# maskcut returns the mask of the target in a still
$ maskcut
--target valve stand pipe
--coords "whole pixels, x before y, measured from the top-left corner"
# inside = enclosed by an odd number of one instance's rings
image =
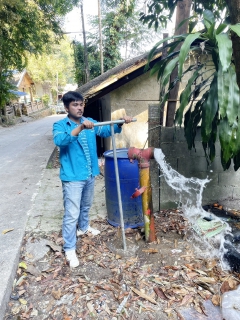
[[[128,151],[128,156],[131,161],[137,158],[140,170],[139,176],[140,174],[140,186],[146,188],[142,195],[142,206],[144,219],[145,238],[147,242],[152,242],[156,241],[156,237],[155,230],[153,210],[152,197],[152,190],[150,178],[150,159],[154,159],[154,148],[142,149],[142,150],[137,148],[131,147]]]
[[[122,124],[126,122],[123,120],[117,120],[115,121],[110,121],[94,123],[94,126],[99,126],[110,125],[111,129],[111,133],[113,149],[114,163],[115,170],[116,182],[117,190],[118,202],[120,217],[120,221],[122,233],[123,247],[123,248],[125,252],[127,248],[126,245],[126,240],[124,228],[124,223],[123,214],[122,203],[120,187],[119,173],[117,159],[116,145],[115,141],[114,132],[114,124]],[[132,123],[133,122],[137,121],[137,119],[132,119]]]

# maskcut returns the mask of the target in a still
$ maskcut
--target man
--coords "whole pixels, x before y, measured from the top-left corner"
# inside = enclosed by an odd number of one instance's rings
[[[76,255],[76,236],[80,236],[89,232],[96,236],[101,232],[89,226],[89,211],[92,204],[94,192],[94,177],[99,174],[98,159],[96,145],[96,135],[103,137],[109,137],[111,134],[110,126],[98,126],[94,127],[95,120],[83,117],[84,107],[84,99],[80,93],[73,91],[68,91],[62,98],[65,108],[69,116],[53,124],[53,136],[54,142],[60,149],[60,161],[61,165],[60,172],[60,178],[62,182],[64,207],[64,211],[62,232],[64,241],[63,248],[65,252],[66,258],[72,268],[79,266],[79,261]],[[121,133],[121,125],[114,124],[114,133]],[[127,116],[122,118],[127,123],[131,122],[132,118]]]

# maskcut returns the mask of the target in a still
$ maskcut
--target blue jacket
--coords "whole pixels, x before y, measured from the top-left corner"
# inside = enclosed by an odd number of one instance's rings
[[[79,126],[67,117],[53,124],[53,138],[54,142],[60,149],[60,161],[61,165],[60,172],[60,179],[63,181],[79,181],[88,179],[91,175],[95,176],[99,174],[99,171],[96,142],[96,135],[104,138],[111,136],[111,130],[110,125],[104,126],[97,126],[91,129],[83,129],[78,136],[72,136],[70,131]],[[114,123],[114,133],[121,133],[121,129]],[[96,123],[97,121],[87,117],[89,121]],[[80,120],[81,124],[86,118],[82,117]]]

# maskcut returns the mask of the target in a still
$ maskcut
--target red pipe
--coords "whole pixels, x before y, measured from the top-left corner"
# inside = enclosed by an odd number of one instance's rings
[[[134,147],[130,147],[128,150],[128,156],[130,160],[132,160],[137,159],[139,163],[139,167],[141,168],[145,168],[150,166],[150,159],[153,159],[154,157],[154,148],[140,149]]]

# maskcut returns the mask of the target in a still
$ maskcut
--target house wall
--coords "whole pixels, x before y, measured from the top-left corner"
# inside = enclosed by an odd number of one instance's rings
[[[53,104],[53,99],[51,89],[51,87],[47,85],[44,85],[40,83],[35,83],[35,97],[36,95],[39,99],[40,98],[44,95],[49,95],[50,100],[49,103],[52,104]]]
[[[112,120],[118,119],[125,115],[131,116],[137,119],[137,122],[132,123],[123,126],[123,129],[121,135],[116,136],[116,144],[117,148],[123,148],[132,146],[140,148],[147,147],[148,143],[147,141],[148,135],[148,105],[152,103],[157,103],[159,98],[159,85],[155,76],[150,76],[149,72],[144,74],[116,89],[110,93],[111,113]]]
[[[181,174],[188,178],[193,177],[204,179],[208,177],[211,181],[206,186],[203,193],[203,205],[217,202],[223,205],[225,209],[239,209],[240,203],[240,188],[239,184],[240,178],[240,171],[235,172],[232,166],[228,171],[223,171],[221,164],[220,153],[220,145],[218,141],[216,144],[216,157],[213,163],[209,167],[207,164],[202,146],[200,130],[198,130],[196,138],[196,150],[189,151],[185,139],[183,129],[179,129],[162,127],[160,135],[160,143],[157,137],[155,139],[155,143],[154,147],[160,146],[165,156],[165,161]],[[177,207],[176,206],[177,197],[175,191],[170,188],[166,183],[163,177],[160,177],[160,197],[159,194],[159,186],[158,182],[159,178],[159,169],[156,161],[152,159],[151,168],[151,182],[153,186],[153,201],[154,211],[159,211],[159,196],[160,198],[160,209]]]

